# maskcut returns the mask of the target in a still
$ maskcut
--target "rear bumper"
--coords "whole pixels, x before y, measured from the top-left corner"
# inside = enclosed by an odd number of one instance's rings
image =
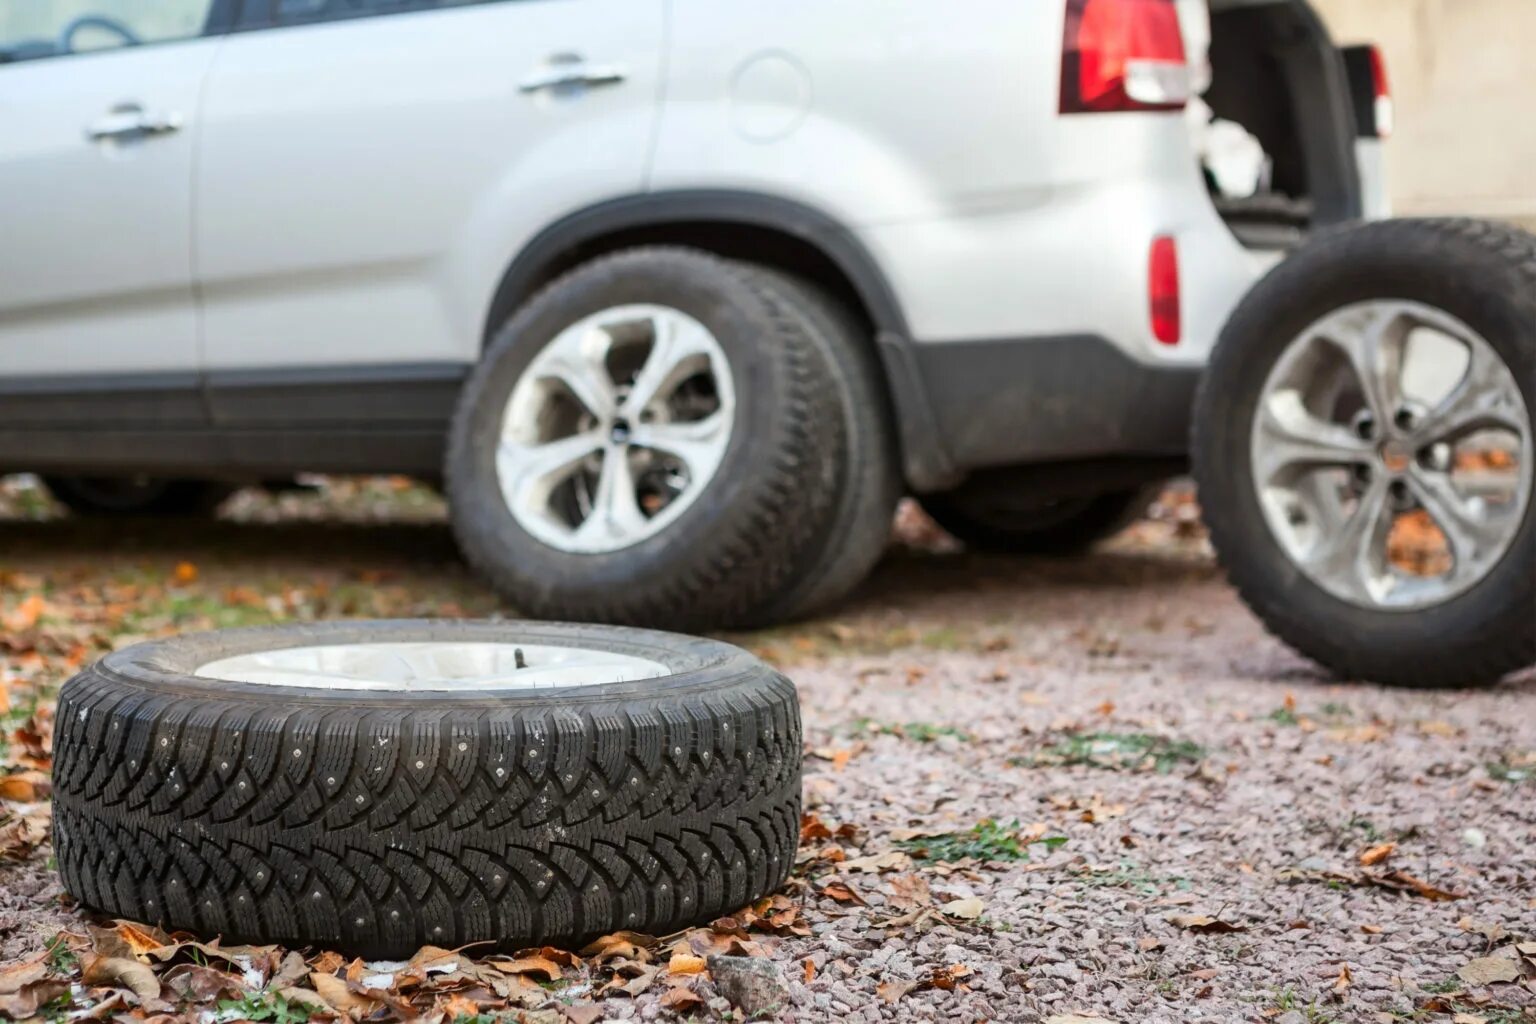
[[[1199,366],[1147,364],[1133,359],[1101,336],[1088,334],[887,346],[887,363],[901,362],[908,384],[924,406],[930,466],[948,471],[916,473],[919,490],[949,486],[955,475],[982,468],[1107,457],[1179,457],[1186,454],[1193,397],[1202,371]]]

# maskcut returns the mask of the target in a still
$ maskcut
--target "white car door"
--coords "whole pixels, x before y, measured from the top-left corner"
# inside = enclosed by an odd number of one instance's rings
[[[665,0],[245,0],[242,22],[223,50],[206,92],[197,202],[197,252],[212,410],[221,422],[364,419],[439,415],[397,400],[412,378],[456,380],[479,357],[489,300],[512,258],[528,237],[568,210],[642,190],[655,121]]]
[[[191,261],[191,185],[200,92],[230,15],[231,0],[31,0],[0,4],[0,280],[0,389],[13,395],[0,401],[9,422],[23,412],[58,408],[46,398],[83,389],[134,392],[134,380],[161,393],[160,400],[121,408],[130,419],[202,414],[196,391],[199,363]],[[176,403],[165,403],[167,386],[178,393]],[[18,405],[14,393],[32,396]]]

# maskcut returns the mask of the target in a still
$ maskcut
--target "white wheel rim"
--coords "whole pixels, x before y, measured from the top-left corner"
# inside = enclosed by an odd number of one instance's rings
[[[590,648],[502,642],[389,642],[306,646],[247,653],[204,663],[193,674],[206,679],[281,687],[408,692],[523,691],[641,681],[671,675],[669,667],[648,659]]]
[[[1524,520],[1532,491],[1533,451],[1531,415],[1512,373],[1487,340],[1455,317],[1415,301],[1372,301],[1341,308],[1315,323],[1290,343],[1268,376],[1255,412],[1249,448],[1254,481],[1269,530],[1300,571],[1335,597],[1366,608],[1409,610],[1443,603],[1481,582],[1503,558]],[[1393,564],[1389,544],[1399,515],[1425,512],[1446,541],[1452,564],[1436,575],[1412,575]],[[1459,468],[1461,445],[1479,442],[1501,446],[1503,471],[1468,480]]]
[[[693,504],[715,476],[733,435],[736,401],[730,366],[716,338],[696,319],[668,306],[637,304],[610,308],[585,318],[562,331],[541,350],[517,382],[504,411],[496,459],[497,480],[509,511],[525,531],[556,550],[587,554],[610,552],[636,545],[662,532]]]

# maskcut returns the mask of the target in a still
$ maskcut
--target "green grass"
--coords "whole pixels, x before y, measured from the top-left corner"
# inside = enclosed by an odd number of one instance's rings
[[[275,993],[262,992],[249,994],[238,1000],[220,1000],[217,1007],[222,1011],[232,1011],[239,1015],[238,1019],[251,1021],[257,1024],[304,1024],[311,1018],[311,1011],[305,1004],[293,1001]]]
[[[902,724],[882,723],[867,717],[861,717],[854,720],[847,728],[847,733],[850,737],[859,738],[882,735],[890,735],[924,744],[933,743],[944,737],[950,737],[965,743],[974,742],[974,736],[957,727],[918,721]]]
[[[68,945],[62,934],[56,934],[46,941],[46,951],[50,970],[56,974],[68,976],[79,967],[79,958]]]
[[[1139,733],[1118,733],[1097,732],[1069,735],[1044,748],[1034,759],[1022,761],[1024,766],[1079,765],[1122,771],[1152,769],[1165,775],[1181,764],[1198,764],[1206,755],[1204,748],[1190,741]]]
[[[1523,760],[1518,762],[1513,758],[1506,756],[1497,761],[1485,764],[1485,769],[1490,778],[1496,781],[1510,783],[1520,783],[1536,778],[1536,768],[1526,765]]]
[[[902,841],[895,844],[915,858],[945,862],[952,862],[970,859],[985,861],[1026,861],[1030,859],[1029,846],[1036,845],[1054,848],[1068,842],[1065,836],[1043,837],[1032,842],[1021,839],[1019,821],[1003,825],[992,819],[985,819],[969,830]]]

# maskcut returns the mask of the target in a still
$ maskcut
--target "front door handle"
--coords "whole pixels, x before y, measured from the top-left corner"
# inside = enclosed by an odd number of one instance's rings
[[[548,66],[524,78],[519,84],[520,91],[526,94],[571,89],[581,87],[595,87],[622,83],[627,77],[627,69],[615,64],[589,64],[578,56],[566,54],[552,58]]]
[[[149,114],[136,104],[124,104],[115,108],[105,116],[89,125],[86,130],[87,139],[94,142],[132,139],[164,135],[176,132],[184,125],[184,119],[179,113],[171,112],[160,115]]]

